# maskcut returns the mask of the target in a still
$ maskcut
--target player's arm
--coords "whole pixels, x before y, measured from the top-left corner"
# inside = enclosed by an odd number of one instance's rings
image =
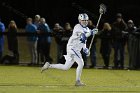
[[[82,41],[85,41],[90,35],[94,35],[98,33],[98,29],[96,28],[93,29],[89,31],[91,32],[81,33],[80,32],[80,37]]]
[[[94,33],[90,31],[91,32],[81,33],[80,34],[80,41],[83,43],[85,43],[88,37]]]

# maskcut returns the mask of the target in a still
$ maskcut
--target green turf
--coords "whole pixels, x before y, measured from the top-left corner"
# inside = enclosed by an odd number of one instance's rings
[[[75,80],[75,72],[76,68],[71,68],[71,69],[67,71],[63,71],[54,69],[50,69],[41,74],[40,71],[40,67],[36,67],[16,66],[0,66],[0,93],[140,93],[140,71],[130,70],[112,70],[92,69],[83,69],[83,73],[81,78],[84,83],[86,83],[86,85],[87,86],[79,87],[74,86]]]
[[[112,70],[92,69],[85,69],[84,68],[83,73],[81,78],[84,83],[86,83],[86,86],[82,87],[76,87],[74,86],[75,82],[75,72],[76,68],[73,68],[67,71],[56,70],[54,69],[50,69],[41,74],[40,71],[40,67],[36,67],[16,66],[0,66],[0,93],[140,93],[140,71],[130,70],[132,71],[124,70]],[[30,62],[30,58],[29,51],[27,45],[26,38],[24,37],[18,37],[19,46],[20,62],[21,63],[28,63]],[[57,54],[56,53],[56,43],[54,39],[55,38],[53,38],[51,46],[51,57],[54,59],[53,63],[56,63]],[[99,51],[100,45],[100,41],[98,41],[96,47],[97,45],[97,66],[103,66],[103,61]],[[9,52],[7,46],[7,40],[5,37],[4,55],[9,54]],[[129,52],[125,51],[125,66],[128,66],[128,53]],[[110,64],[111,67],[113,64],[113,50],[111,53]],[[92,64],[89,61],[91,60],[88,60],[88,64]]]

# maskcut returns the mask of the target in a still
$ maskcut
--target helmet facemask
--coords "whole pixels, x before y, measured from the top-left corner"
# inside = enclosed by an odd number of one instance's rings
[[[84,14],[79,14],[78,19],[80,24],[84,27],[86,27],[88,24],[89,17],[88,16],[86,13],[82,13]]]

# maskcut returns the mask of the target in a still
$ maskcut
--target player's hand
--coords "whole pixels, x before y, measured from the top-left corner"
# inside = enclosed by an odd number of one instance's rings
[[[91,34],[94,35],[98,33],[98,29],[96,28],[95,28],[91,30]]]
[[[91,55],[90,54],[89,49],[88,48],[84,48],[83,51],[86,55],[87,56]]]

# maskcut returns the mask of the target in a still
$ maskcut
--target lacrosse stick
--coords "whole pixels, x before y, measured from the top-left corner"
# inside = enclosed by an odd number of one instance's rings
[[[95,29],[96,28],[98,28],[99,23],[103,13],[104,15],[106,11],[106,6],[104,4],[100,4],[99,14],[100,13]],[[89,48],[89,52],[90,50],[92,45],[95,35],[93,35]]]

